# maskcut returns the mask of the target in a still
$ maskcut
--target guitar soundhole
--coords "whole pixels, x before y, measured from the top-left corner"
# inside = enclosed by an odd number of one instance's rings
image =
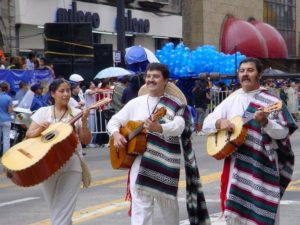
[[[56,132],[49,132],[51,133],[47,133],[47,134],[43,136],[42,141],[45,142],[51,141],[56,135]]]

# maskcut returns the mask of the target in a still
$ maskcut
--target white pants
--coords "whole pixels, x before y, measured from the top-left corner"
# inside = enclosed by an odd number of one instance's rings
[[[141,159],[141,156],[138,156],[134,162],[131,168],[130,175],[130,188],[132,199],[132,206],[131,225],[153,225],[152,221],[154,205],[154,198],[146,196],[138,196],[134,188],[137,177]],[[179,225],[179,211],[178,200],[176,199],[170,208],[162,205],[160,201],[156,200],[160,208],[162,214],[163,220],[160,224],[163,225]]]
[[[94,113],[90,113],[89,116],[89,128],[92,133],[93,131],[92,135],[92,139],[90,143],[94,143],[92,144],[96,143],[96,136],[97,134],[93,132],[96,132],[96,114]]]
[[[52,225],[72,225],[72,217],[75,207],[78,195],[80,190],[80,186],[82,178],[82,173],[74,171],[59,171],[54,175],[52,176],[42,184],[44,197],[49,204],[50,205],[50,209]]]

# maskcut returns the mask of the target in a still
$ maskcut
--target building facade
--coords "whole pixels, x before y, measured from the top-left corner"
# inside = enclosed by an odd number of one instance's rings
[[[76,22],[87,21],[91,15],[93,26],[93,39],[94,43],[109,44],[113,44],[113,49],[117,50],[117,41],[116,20],[117,14],[116,5],[116,1],[102,0],[104,1],[83,1],[61,0],[16,0],[16,20],[17,42],[16,44],[19,48],[20,52],[25,52],[31,50],[42,52],[44,48],[43,29],[45,23],[64,22],[71,22],[67,13],[71,11],[77,15]],[[135,45],[142,45],[152,50],[154,50],[161,47],[163,43],[169,40],[174,40],[179,42],[182,37],[182,18],[180,14],[180,5],[178,0],[156,2],[152,4],[153,1],[126,1],[125,10],[125,47]]]
[[[15,53],[16,49],[15,42],[15,2],[14,0],[2,0],[0,3],[0,50],[6,54]]]
[[[244,1],[228,0],[125,0],[125,9],[126,29],[125,46],[138,45],[142,45],[153,51],[162,47],[165,42],[172,41],[176,43],[183,40],[186,45],[193,49],[204,44],[210,44],[215,46],[221,51],[221,38],[222,30],[225,18],[230,15],[242,20],[247,20],[251,18],[267,23],[275,27],[281,34],[287,43],[289,58],[298,57],[300,53],[300,0],[250,0]],[[36,51],[42,54],[44,49],[43,29],[44,23],[50,23],[57,22],[57,15],[59,10],[66,12],[72,10],[72,2],[76,2],[76,10],[81,12],[84,16],[91,14],[97,14],[99,18],[99,26],[93,28],[93,39],[94,43],[108,44],[113,44],[113,49],[117,50],[117,43],[116,18],[117,14],[116,5],[116,0],[87,0],[83,1],[61,0],[2,0],[0,3],[0,21],[0,48],[7,54],[13,54],[31,51]],[[135,28],[131,28],[133,23]],[[142,26],[142,30],[138,29]],[[65,16],[61,14],[62,18]]]
[[[277,29],[285,40],[288,50],[288,54],[291,58],[299,56],[300,52],[300,0],[249,0],[245,1],[229,0],[187,0],[182,1],[183,29],[183,40],[185,44],[192,48],[205,44],[210,44],[216,46],[220,51],[221,47],[222,30],[224,22],[227,16],[233,16],[236,18],[247,21],[250,18],[270,24]]]

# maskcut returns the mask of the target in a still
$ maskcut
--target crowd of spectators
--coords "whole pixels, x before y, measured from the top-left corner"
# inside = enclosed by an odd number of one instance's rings
[[[33,69],[37,70],[41,70],[46,69],[51,71],[53,75],[54,78],[55,76],[53,66],[53,64],[48,62],[45,58],[41,57],[39,58],[34,52],[30,52],[27,57],[25,56],[12,56],[7,60],[3,57],[0,58],[0,69],[9,69],[7,70],[14,69],[18,69],[27,70],[25,69],[33,70]]]
[[[112,115],[120,110],[128,101],[137,96],[139,88],[144,84],[142,76],[124,76],[116,78],[104,79],[96,79],[87,83],[84,80],[79,74],[73,74],[68,78],[71,85],[71,97],[70,104],[76,108],[90,107],[93,103],[106,97],[113,97],[110,106],[103,106],[96,110],[91,110],[89,127],[94,134],[92,141],[88,147],[95,147],[108,143],[108,137],[105,125]],[[199,79],[194,82],[194,86],[190,89],[192,96],[188,97],[191,110],[194,114],[195,132],[202,136],[201,130],[204,119],[208,113],[231,93],[239,88],[239,84],[233,80],[230,85],[226,85],[223,81],[217,82],[210,82],[206,80]],[[261,84],[273,94],[280,97],[287,106],[290,112],[298,122],[299,119],[298,110],[299,110],[300,88],[300,82],[292,80],[270,80],[263,80]],[[11,97],[12,102],[20,102],[30,89],[33,94],[30,110],[34,111],[39,108],[50,104],[50,97],[45,86],[40,83],[33,84],[29,84],[22,81],[19,85],[19,89],[17,93],[11,93],[8,86],[7,96]],[[39,58],[33,53],[29,53],[27,57],[15,56],[10,58],[8,64],[1,61],[0,65],[0,69],[47,69],[51,70],[54,78],[53,65],[47,63],[44,58]],[[2,121],[0,116],[0,127]]]

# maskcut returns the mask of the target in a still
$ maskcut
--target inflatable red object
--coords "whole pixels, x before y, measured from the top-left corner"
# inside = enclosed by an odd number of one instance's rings
[[[257,21],[252,19],[251,24],[252,24],[256,27],[265,39],[268,50],[268,58],[287,58],[288,56],[288,51],[286,43],[282,36],[278,31],[277,29],[270,25],[266,23]]]
[[[267,58],[268,56],[268,51],[267,46],[265,40],[259,31],[255,27],[255,26],[246,21],[237,19],[233,17],[230,17],[224,22],[222,36],[222,42],[221,51],[227,54],[234,54],[237,50],[248,57],[252,57]]]

